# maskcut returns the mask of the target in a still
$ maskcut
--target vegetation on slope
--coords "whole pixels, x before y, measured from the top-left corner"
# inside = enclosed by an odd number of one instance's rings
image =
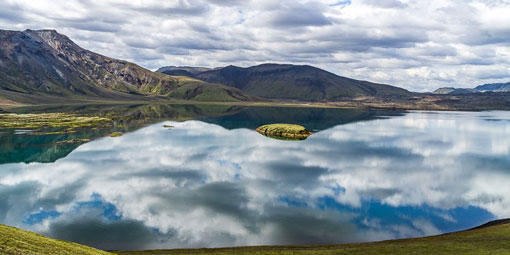
[[[270,254],[288,255],[295,254],[315,254],[319,255],[340,254],[392,254],[396,255],[419,254],[435,254],[439,255],[462,254],[470,255],[495,254],[510,254],[510,220],[499,220],[470,230],[442,235],[420,238],[394,240],[378,242],[330,245],[286,246],[263,246],[196,249],[154,250],[140,251],[113,251],[109,253],[74,243],[51,239],[38,234],[6,226],[0,224],[0,254],[57,254],[116,254],[120,255],[177,254],[229,255],[234,254],[253,254],[257,255]]]
[[[64,255],[109,255],[113,254],[82,245],[70,242],[57,240],[53,239],[34,233],[16,228],[3,225],[0,224],[0,254],[17,255]]]
[[[443,235],[421,238],[395,240],[379,242],[336,245],[285,246],[265,246],[201,249],[160,250],[142,251],[119,251],[114,253],[121,255],[178,254],[224,255],[238,254],[263,255],[269,255],[273,254],[284,255],[301,255],[310,254],[319,255],[342,254],[358,254],[362,255],[379,254],[407,255],[412,254],[423,254],[446,255],[462,254],[467,255],[500,254],[510,254],[510,221],[506,221],[484,227],[471,230]]]
[[[132,63],[103,56],[81,48],[67,37],[52,30],[36,30],[14,31],[0,30],[0,93],[5,99],[25,103],[32,103],[34,98],[44,98],[50,96],[76,100],[92,98],[104,98],[116,100],[140,99],[146,96],[154,96],[171,97],[175,99],[202,100],[206,98],[214,102],[219,96],[219,101],[239,101],[247,99],[256,99],[230,87],[226,87],[197,80],[192,80],[182,77],[176,77],[150,71]],[[183,98],[178,96],[185,93],[188,83],[192,83],[194,88],[200,88],[200,93],[192,93],[194,97]],[[204,95],[212,90],[216,93],[212,95]],[[171,93],[177,89],[182,93]]]
[[[256,96],[272,99],[282,99],[308,101],[338,101],[346,98],[350,98],[360,96],[374,96],[378,97],[393,96],[408,96],[412,93],[404,89],[392,86],[372,83],[342,77],[315,67],[309,66],[269,64],[260,65],[244,68],[233,66],[228,66],[224,68],[211,70],[196,74],[194,77],[201,80],[214,83],[219,83],[231,86]]]
[[[230,102],[249,101],[260,100],[255,97],[249,96],[243,92],[235,88],[230,87],[220,84],[210,84],[210,86],[204,86],[204,82],[199,80],[183,76],[176,76],[179,80],[179,86],[168,94],[169,97],[183,99],[187,100],[215,102]]]

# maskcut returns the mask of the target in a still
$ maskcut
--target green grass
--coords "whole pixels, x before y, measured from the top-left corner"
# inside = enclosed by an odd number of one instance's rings
[[[70,242],[61,241],[48,238],[41,235],[0,224],[0,254],[53,254],[57,255],[64,254],[106,254],[129,255],[199,254],[204,255],[230,255],[237,254],[270,255],[274,254],[283,255],[289,255],[293,254],[302,255],[314,254],[319,255],[346,254],[361,254],[365,255],[378,254],[406,255],[411,254],[424,254],[451,255],[456,254],[473,255],[496,254],[500,255],[510,254],[510,220],[505,220],[495,224],[489,224],[485,227],[448,234],[421,238],[393,240],[379,242],[330,245],[286,246],[260,246],[204,249],[184,249],[162,250],[132,251],[113,251],[109,253]]]
[[[119,137],[123,135],[123,133],[121,132],[116,132],[112,133],[108,136],[113,137]]]
[[[364,255],[381,254],[404,255],[417,254],[452,255],[456,254],[471,255],[497,254],[499,255],[510,254],[510,223],[443,235],[422,238],[394,240],[389,241],[366,243],[335,245],[286,246],[263,246],[205,249],[156,250],[148,251],[119,251],[114,253],[121,255],[190,254],[213,255],[234,255],[232,254],[269,255],[275,254],[282,255],[306,255],[310,254],[319,255],[346,254],[360,254]]]
[[[43,254],[54,255],[89,255],[113,254],[107,252],[70,242],[51,239],[38,234],[12,227],[5,226],[0,224],[0,254],[17,255],[39,255]]]
[[[258,128],[270,130],[277,132],[299,133],[303,132],[307,132],[305,128],[303,126],[295,124],[267,124],[269,125],[264,125]]]
[[[29,129],[52,128],[69,128],[67,129],[86,127],[96,127],[110,124],[112,119],[94,116],[80,116],[75,114],[65,113],[50,113],[28,114],[20,114],[6,113],[4,114],[0,114],[0,128],[13,129]]]

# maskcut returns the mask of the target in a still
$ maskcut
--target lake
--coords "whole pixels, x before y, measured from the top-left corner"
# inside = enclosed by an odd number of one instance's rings
[[[470,228],[494,219],[510,217],[510,112],[465,112],[377,111],[346,109],[289,108],[189,105],[138,106],[102,106],[23,108],[9,110],[18,113],[56,112],[63,111],[105,114],[116,112],[126,117],[107,129],[81,129],[78,133],[37,135],[25,130],[0,129],[0,223],[38,232],[55,238],[73,241],[103,249],[142,249],[289,244],[315,244],[360,242],[433,235]],[[294,123],[303,125],[315,133],[307,139],[302,141],[277,140],[260,135],[253,129],[267,123]],[[80,144],[56,144],[57,141],[81,137],[92,138],[91,142]],[[113,130],[125,132],[121,137],[108,137]]]

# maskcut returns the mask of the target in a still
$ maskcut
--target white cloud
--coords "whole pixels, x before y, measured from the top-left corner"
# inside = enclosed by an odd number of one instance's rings
[[[506,13],[510,13],[510,1],[473,0],[468,2],[461,0],[408,1],[390,0],[381,1],[365,0],[339,1],[325,0],[273,1],[267,0],[235,1],[177,0],[164,2],[158,1],[61,1],[9,0],[0,3],[0,28],[13,30],[54,28],[70,37],[83,47],[102,54],[132,61],[151,69],[164,65],[185,65],[222,66],[233,64],[245,66],[269,62],[304,64],[312,64],[349,77],[387,83],[418,91],[429,91],[441,86],[471,87],[482,83],[504,81],[510,78],[509,68],[510,28]],[[432,74],[425,77],[410,75],[412,68],[425,68]],[[488,70],[481,74],[477,72],[456,72],[463,69],[477,69],[481,66]]]

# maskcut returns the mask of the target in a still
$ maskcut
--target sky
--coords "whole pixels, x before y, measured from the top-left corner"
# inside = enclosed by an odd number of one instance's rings
[[[249,66],[264,63],[282,63],[307,64],[319,67],[342,76],[399,86],[414,91],[430,91],[442,86],[471,87],[485,83],[510,81],[510,0],[283,0],[171,0],[167,1],[145,0],[60,0],[50,1],[28,0],[0,0],[0,29],[16,30],[33,29],[54,29],[68,36],[82,47],[107,56],[131,61],[152,70],[164,65],[177,65],[213,67],[230,65]]]

